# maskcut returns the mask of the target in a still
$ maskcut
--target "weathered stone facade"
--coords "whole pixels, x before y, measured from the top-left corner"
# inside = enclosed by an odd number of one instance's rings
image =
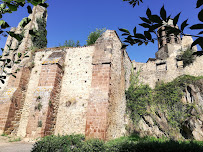
[[[165,43],[159,44],[159,50],[156,54],[157,59],[149,59],[147,63],[131,62],[126,51],[121,49],[122,44],[115,31],[108,30],[98,39],[94,45],[81,47],[73,47],[49,48],[38,50],[34,52],[29,50],[32,44],[28,31],[36,26],[36,18],[46,14],[46,10],[40,7],[35,7],[31,16],[30,17],[34,20],[25,27],[26,35],[16,52],[10,54],[10,58],[17,53],[22,53],[29,51],[29,59],[24,57],[20,65],[13,65],[12,70],[20,69],[15,78],[8,75],[5,85],[1,85],[0,100],[0,133],[14,134],[21,137],[28,138],[37,138],[53,134],[57,135],[74,134],[85,134],[87,138],[96,138],[108,140],[122,136],[126,134],[125,126],[127,122],[125,117],[126,109],[126,105],[125,90],[129,88],[132,68],[134,68],[135,72],[140,71],[140,78],[143,83],[148,84],[153,88],[158,80],[168,82],[181,75],[188,74],[196,76],[203,75],[203,57],[197,57],[195,62],[190,66],[183,68],[182,62],[175,59],[179,53],[179,49],[185,48],[192,43],[191,37],[185,37],[181,40],[172,40],[169,42],[162,40]],[[9,36],[4,50],[9,45],[16,50],[16,41]],[[20,26],[16,29],[20,30]]]
[[[183,67],[183,61],[177,59],[178,54],[179,55],[188,48],[190,47],[193,42],[193,38],[189,36],[185,36],[181,38],[178,36],[176,37],[173,36],[169,37],[168,41],[165,40],[167,39],[161,40],[161,46],[159,40],[159,49],[156,53],[156,58],[149,58],[147,62],[148,63],[143,63],[132,61],[135,73],[139,72],[139,78],[140,82],[145,84],[149,84],[150,87],[154,88],[156,84],[157,81],[169,82],[173,80],[179,76],[184,75],[202,76],[203,74],[203,56],[197,56],[195,60],[192,64],[185,67]],[[197,51],[197,46],[193,46],[193,51]],[[177,40],[173,39],[177,38]]]
[[[43,49],[36,51],[33,57],[34,67],[32,68],[27,68],[29,72],[20,71],[16,76],[18,78],[9,77],[8,85],[4,88],[13,89],[13,92],[18,89],[23,90],[17,83],[23,83],[25,87],[22,94],[20,91],[20,102],[18,108],[13,105],[11,101],[4,100],[4,98],[13,99],[19,94],[13,93],[11,97],[5,95],[5,90],[1,90],[3,94],[1,108],[3,112],[0,119],[3,122],[1,126],[1,132],[12,133],[25,138],[34,138],[41,137],[52,134],[70,134],[77,133],[85,134],[87,138],[111,139],[125,134],[125,91],[129,85],[129,79],[131,71],[131,62],[125,50],[121,50],[121,42],[115,31],[107,30],[96,42],[94,45],[86,47],[66,48],[59,48]],[[15,117],[16,112],[20,116]],[[24,78],[19,74],[23,73]],[[11,127],[15,124],[15,128]],[[26,63],[24,67],[25,69],[27,64]],[[24,59],[28,62],[30,60]],[[26,79],[23,81],[20,79]],[[15,81],[15,83],[9,83]]]

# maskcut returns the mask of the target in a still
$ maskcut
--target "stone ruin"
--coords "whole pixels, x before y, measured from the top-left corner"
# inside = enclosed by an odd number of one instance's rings
[[[125,127],[127,123],[126,112],[126,104],[125,91],[130,85],[130,78],[132,67],[136,73],[140,69],[140,78],[143,82],[153,87],[156,81],[164,80],[165,81],[170,81],[182,74],[199,75],[203,75],[203,66],[202,57],[198,58],[192,65],[183,69],[182,64],[175,60],[175,53],[187,43],[191,44],[193,39],[184,37],[182,40],[174,41],[167,41],[159,42],[159,48],[156,59],[149,59],[147,63],[140,63],[130,60],[126,51],[121,48],[122,44],[116,32],[111,30],[104,32],[94,45],[79,47],[67,47],[49,48],[41,49],[31,53],[32,42],[28,32],[29,30],[37,27],[36,19],[42,16],[47,16],[46,11],[43,7],[34,7],[33,14],[30,15],[32,22],[25,27],[25,37],[19,46],[17,41],[9,36],[6,43],[5,51],[8,45],[17,51],[10,53],[9,57],[15,60],[15,54],[19,52],[22,53],[29,52],[29,58],[22,58],[21,65],[13,65],[11,72],[18,68],[20,69],[15,78],[11,76],[7,77],[5,84],[1,84],[0,101],[0,133],[13,134],[25,138],[36,138],[54,134],[57,135],[74,134],[85,134],[87,138],[97,138],[107,140],[119,137],[125,135],[126,131]],[[11,29],[17,32],[21,30],[18,25],[17,29]]]

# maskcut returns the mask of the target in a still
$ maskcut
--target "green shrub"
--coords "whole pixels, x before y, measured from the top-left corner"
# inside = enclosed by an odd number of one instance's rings
[[[87,43],[87,46],[90,45],[94,44],[98,38],[102,35],[102,33],[106,31],[106,29],[104,28],[102,29],[97,29],[89,34],[87,41],[86,39]]]
[[[81,147],[83,142],[84,142],[84,136],[82,135],[72,135],[62,136],[58,136],[50,135],[52,136],[47,136],[41,139],[35,143],[31,151],[34,152],[54,152],[59,151],[61,152],[76,151]]]
[[[164,114],[168,122],[174,129],[179,130],[182,125],[183,125],[185,120],[191,116],[190,111],[195,108],[193,104],[185,104],[181,102],[181,99],[183,95],[183,91],[185,87],[191,84],[197,83],[197,80],[203,79],[202,75],[201,77],[196,77],[187,75],[183,75],[175,79],[171,82],[167,83],[157,83],[155,89],[151,89],[148,85],[143,85],[135,84],[136,81],[133,80],[129,88],[126,92],[127,104],[127,112],[129,112],[131,120],[136,124],[137,124],[142,116],[147,115],[156,115],[160,113]],[[136,129],[136,125],[134,125],[135,127]]]
[[[151,94],[152,89],[147,85],[142,85],[138,87],[134,87],[132,84],[126,92],[127,104],[127,108],[130,113],[131,118],[136,124],[139,121],[140,117],[146,114],[147,114],[147,106],[151,103],[152,99],[152,92]]]
[[[103,152],[107,151],[105,149],[104,141],[97,139],[90,139],[92,140],[87,140],[87,141],[83,143],[82,147],[79,149],[77,150],[84,152]]]
[[[195,56],[193,55],[194,51],[189,48],[187,48],[186,51],[182,51],[182,54],[176,58],[179,60],[182,60],[183,62],[183,67],[185,67],[193,63],[195,59]]]
[[[140,138],[139,136],[135,135],[125,137],[117,138],[117,139],[106,142],[97,139],[93,139],[85,141],[84,136],[80,135],[70,135],[66,136],[48,136],[43,138],[39,141],[35,143],[33,149],[32,147],[32,152],[177,152],[175,151],[182,152],[202,152],[203,150],[203,142],[191,141],[175,141],[164,138],[147,137]]]

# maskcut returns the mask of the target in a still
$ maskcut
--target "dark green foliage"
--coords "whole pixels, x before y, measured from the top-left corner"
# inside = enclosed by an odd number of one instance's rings
[[[106,29],[105,28],[103,29],[96,29],[96,31],[90,33],[87,40],[87,45],[91,45],[95,43],[98,38],[100,37],[103,32],[105,32]]]
[[[84,142],[84,136],[82,135],[75,135],[61,136],[57,136],[51,135],[53,136],[47,136],[36,142],[33,147],[31,151],[34,152],[57,152],[55,151],[65,152],[78,151],[78,147],[79,148],[81,147],[83,142]]]
[[[47,39],[46,35],[47,36],[46,24],[46,20],[43,16],[42,18],[38,18],[37,21],[38,27],[38,31],[33,33],[38,33],[33,35],[35,36],[32,36],[33,47],[39,48],[39,49],[47,47]]]
[[[134,87],[132,84],[126,92],[126,97],[128,102],[127,103],[127,108],[130,109],[131,118],[132,118],[135,123],[137,123],[139,121],[140,117],[146,114],[147,114],[147,105],[149,105],[152,100],[152,95],[151,93],[152,89],[147,85],[142,85],[138,87]]]
[[[38,127],[42,127],[42,121],[40,121],[42,120],[38,121]]]
[[[193,55],[194,51],[189,48],[187,50],[183,52],[179,57],[178,55],[178,59],[183,61],[183,66],[185,67],[193,63],[195,59],[195,56]]]
[[[130,114],[130,117],[134,123],[135,124],[138,122],[141,117],[148,114],[153,115],[160,112],[164,114],[167,119],[169,124],[175,129],[179,129],[182,124],[183,124],[185,120],[191,116],[190,111],[195,108],[193,104],[184,104],[180,101],[183,95],[183,91],[188,84],[193,84],[197,82],[197,80],[199,80],[203,78],[203,77],[195,77],[187,75],[185,75],[177,78],[171,82],[167,83],[158,83],[155,88],[154,90],[150,89],[148,85],[143,85],[137,86],[132,83],[128,90],[126,91],[127,105],[127,110]]]
[[[32,152],[58,152],[56,151],[65,152],[177,152],[202,152],[203,150],[203,142],[191,141],[176,141],[170,140],[166,138],[159,138],[159,139],[152,137],[148,137],[140,138],[139,136],[135,135],[126,137],[122,137],[117,139],[106,142],[100,141],[102,140],[94,139],[85,141],[84,136],[80,135],[70,135],[66,136],[48,136],[43,138],[39,141],[35,143],[33,149],[32,147]]]
[[[104,141],[97,139],[90,139],[92,140],[87,140],[87,141],[83,143],[82,147],[78,149],[78,151],[87,152],[105,152],[105,146]]]
[[[128,1],[130,5],[131,4],[134,8],[135,6],[136,5],[140,5],[138,4],[143,3],[143,0],[122,0],[124,1]]]

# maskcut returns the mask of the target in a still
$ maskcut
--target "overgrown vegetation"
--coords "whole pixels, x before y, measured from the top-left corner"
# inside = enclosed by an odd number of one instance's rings
[[[66,39],[63,45],[59,44],[60,47],[76,47],[80,46],[80,43],[78,39],[76,42],[72,40],[67,41]]]
[[[46,24],[46,20],[43,16],[42,18],[39,18],[35,21],[37,21],[38,27],[37,34],[35,34],[37,35],[33,34],[31,39],[33,43],[33,47],[35,47],[39,49],[47,47],[47,35]],[[37,31],[35,30],[34,30],[35,32],[34,33]]]
[[[42,120],[38,121],[38,127],[42,127],[42,121],[40,121]]]
[[[126,137],[122,137],[117,139],[106,142],[96,139],[86,140],[85,142],[85,139],[83,135],[75,135],[59,136],[55,136],[51,135],[53,136],[47,136],[35,143],[32,149],[32,152],[47,152],[51,151],[70,152],[176,152],[174,151],[183,152],[189,152],[193,151],[195,152],[199,152],[203,151],[203,142],[191,141],[173,141],[166,138],[160,138],[158,139],[153,137],[149,137],[139,138],[141,137],[135,135]]]
[[[198,80],[202,79],[203,77],[195,77],[187,75],[185,75],[177,78],[173,81],[168,83],[162,83],[164,82],[157,83],[155,89],[151,89],[148,85],[135,85],[136,81],[132,81],[132,82],[129,88],[126,92],[127,102],[127,113],[128,111],[130,117],[134,124],[136,128],[137,125],[136,125],[143,116],[150,115],[152,116],[155,115],[160,117],[160,113],[164,115],[164,116],[167,120],[170,126],[176,130],[180,130],[180,128],[189,117],[192,116],[191,111],[191,110],[195,110],[197,114],[198,110],[197,112],[193,103],[185,103],[181,102],[181,99],[183,95],[183,91],[188,84],[193,84]],[[197,115],[194,116],[198,117],[198,113]],[[131,76],[134,77],[138,77],[136,76]],[[154,119],[155,123],[157,122]],[[132,77],[131,80],[133,80]],[[167,132],[167,130],[164,131]]]
[[[107,30],[104,28],[102,29],[97,29],[89,34],[87,41],[86,39],[87,43],[87,46],[90,45],[94,44],[98,38],[103,34],[101,33],[103,33]]]
[[[18,138],[10,139],[9,142],[16,142],[21,141],[21,138],[19,136]]]
[[[192,49],[188,48],[184,51],[182,51],[181,56],[180,54],[177,58],[178,60],[182,60],[183,62],[183,67],[185,67],[193,63],[195,59],[195,56],[193,55],[194,51]]]
[[[8,135],[6,133],[2,133],[1,136],[7,137]]]

